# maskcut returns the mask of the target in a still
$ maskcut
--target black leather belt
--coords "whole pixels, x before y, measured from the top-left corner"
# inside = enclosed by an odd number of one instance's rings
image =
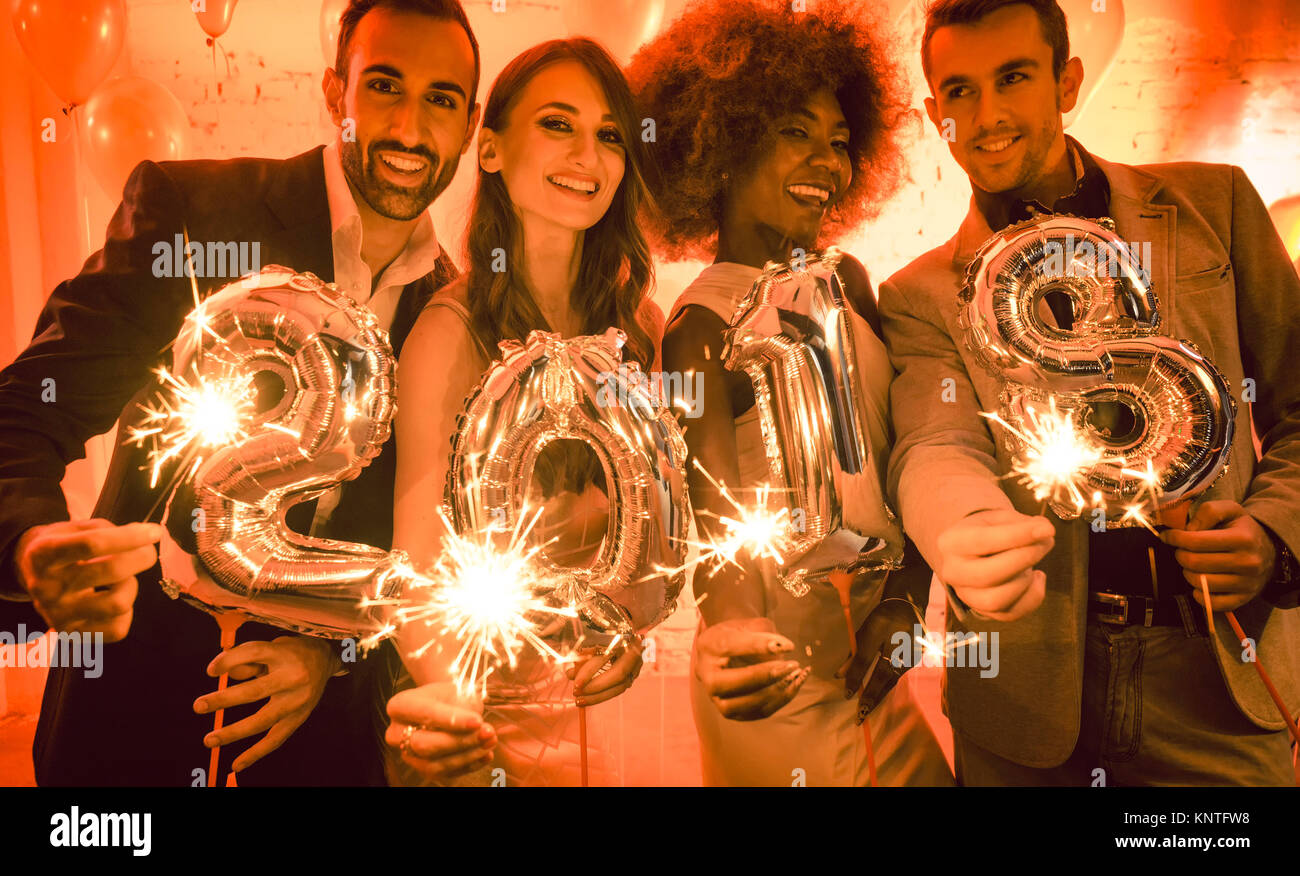
[[[1193,622],[1201,632],[1206,632],[1203,608],[1183,595],[1160,600],[1151,597],[1127,595],[1102,591],[1089,592],[1089,617],[1100,622],[1122,626],[1183,626],[1183,615],[1177,600],[1183,599],[1188,601],[1188,609]]]

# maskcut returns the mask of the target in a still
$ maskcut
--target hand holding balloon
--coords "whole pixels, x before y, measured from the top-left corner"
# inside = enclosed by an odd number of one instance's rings
[[[597,649],[599,653],[569,667],[567,673],[574,683],[573,687],[577,706],[591,706],[615,698],[629,689],[643,667],[644,644],[637,637],[613,649]]]
[[[209,734],[204,740],[205,747],[215,748],[265,732],[264,737],[237,757],[232,766],[233,771],[239,772],[279,748],[308,718],[322,695],[329,679],[342,665],[330,642],[298,636],[288,636],[269,641],[245,642],[218,655],[207,668],[207,675],[215,677],[228,673],[231,679],[243,682],[195,700],[195,713],[204,714],[265,699],[267,703],[253,715]]]
[[[837,677],[843,677],[845,684],[845,700],[859,694],[859,715],[866,715],[889,693],[909,667],[893,665],[891,658],[897,647],[896,636],[900,633],[912,638],[917,627],[922,625],[922,619],[916,607],[907,598],[885,598],[873,608],[856,633],[856,648]]]

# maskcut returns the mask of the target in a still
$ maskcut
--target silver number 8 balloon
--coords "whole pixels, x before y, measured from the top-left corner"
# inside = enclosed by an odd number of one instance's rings
[[[249,619],[310,635],[336,638],[368,636],[384,628],[377,609],[362,603],[395,598],[400,592],[401,557],[370,546],[304,536],[287,528],[284,514],[290,506],[317,497],[358,474],[388,439],[393,411],[395,365],[388,340],[371,313],[314,276],[271,265],[210,295],[188,318],[173,346],[172,368],[135,438],[151,437],[156,464],[172,457],[183,464],[168,500],[166,521],[170,536],[161,547],[165,589],[213,613],[238,612]]]
[[[960,297],[960,321],[967,345],[984,366],[1007,381],[1002,396],[1003,417],[1022,432],[1035,409],[1051,403],[1068,415],[1101,452],[1097,461],[1082,474],[1084,498],[1102,497],[1096,507],[1132,505],[1154,497],[1162,508],[1193,498],[1208,488],[1226,468],[1234,430],[1235,403],[1223,375],[1190,343],[1161,335],[1157,295],[1131,249],[1115,234],[1113,220],[1090,221],[1061,214],[1015,224],[985,241],[970,263]],[[1084,505],[1052,499],[1051,507],[1063,520],[1079,517]],[[1107,529],[1139,524],[1141,517],[1106,514]],[[1013,433],[1005,438],[1014,453],[1024,448]],[[1148,471],[1157,481],[1152,491]]]

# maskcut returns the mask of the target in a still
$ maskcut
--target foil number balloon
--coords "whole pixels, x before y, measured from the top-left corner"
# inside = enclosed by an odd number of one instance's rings
[[[960,320],[968,347],[985,366],[1007,380],[1002,399],[1004,418],[1020,431],[1049,403],[1066,414],[1099,452],[1097,461],[1081,473],[1081,494],[1069,501],[1053,499],[1050,506],[1063,519],[1078,517],[1086,505],[1132,507],[1145,501],[1164,507],[1203,493],[1225,469],[1233,435],[1235,404],[1225,378],[1192,344],[1160,335],[1157,297],[1132,250],[1115,233],[1111,219],[1097,223],[1059,214],[1010,226],[984,243],[968,267],[961,302]],[[1141,524],[1143,515],[1105,515],[1107,528]],[[1007,439],[1013,452],[1023,449],[1023,441],[1012,434]]]
[[[752,380],[773,488],[787,501],[794,524],[787,528],[781,552],[789,558],[781,574],[783,585],[798,596],[837,569],[889,569],[901,566],[903,533],[884,498],[872,438],[883,448],[886,411],[872,411],[861,381],[867,380],[860,345],[871,339],[855,335],[853,324],[862,322],[848,307],[836,267],[842,255],[833,247],[788,265],[770,264],[738,306],[724,337],[723,359],[728,369],[745,372]]]
[[[454,438],[447,484],[447,503],[457,533],[482,531],[492,524],[508,530],[517,523],[540,452],[554,440],[577,439],[589,444],[604,471],[610,510],[607,534],[597,555],[587,565],[558,567],[541,551],[549,568],[578,589],[577,609],[589,626],[607,632],[642,632],[668,617],[685,581],[686,533],[691,514],[684,481],[685,441],[670,411],[653,400],[639,378],[639,365],[621,362],[625,333],[612,327],[602,335],[562,339],[558,334],[533,331],[525,342],[501,342],[502,358],[491,365],[468,399]],[[616,392],[609,392],[610,375],[617,375]]]
[[[382,620],[361,601],[394,597],[400,592],[400,557],[369,546],[307,537],[289,530],[284,519],[287,507],[318,496],[358,474],[388,439],[393,408],[395,366],[387,338],[370,313],[313,276],[273,265],[209,296],[189,317],[173,348],[173,364],[156,403],[148,407],[135,437],[150,440],[156,471],[171,458],[185,463],[168,502],[166,524],[170,533],[161,550],[165,588],[208,611],[241,613],[251,619],[303,633],[328,637],[366,636],[383,628]]]

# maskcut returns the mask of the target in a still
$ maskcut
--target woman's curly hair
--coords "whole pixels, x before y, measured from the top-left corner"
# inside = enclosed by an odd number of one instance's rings
[[[823,221],[822,236],[828,240],[878,214],[880,205],[896,190],[902,175],[902,156],[894,135],[908,108],[903,100],[902,75],[889,54],[891,48],[853,0],[821,0],[804,12],[793,12],[787,0],[697,0],[665,31],[636,54],[627,72],[643,116],[654,121],[655,141],[649,145],[659,165],[650,182],[659,209],[645,220],[662,256],[671,258],[710,257],[721,219],[725,182],[723,174],[742,174],[760,158],[775,119],[799,109],[817,90],[830,89],[836,96],[850,128],[849,149],[853,170],[851,184]]]

